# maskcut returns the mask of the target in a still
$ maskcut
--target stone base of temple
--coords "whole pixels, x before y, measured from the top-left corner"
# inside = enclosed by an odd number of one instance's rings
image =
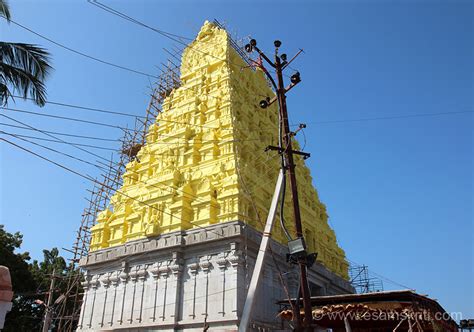
[[[122,245],[94,251],[80,261],[87,278],[83,284],[85,292],[77,331],[203,331],[207,326],[209,331],[233,331],[237,330],[253,268],[256,259],[262,234],[239,220],[185,231],[167,233],[160,236],[128,242]],[[287,326],[277,316],[280,307],[275,303],[288,297],[281,283],[281,275],[292,298],[297,295],[298,281],[297,268],[286,263],[287,248],[272,240],[273,255],[267,254],[264,270],[255,301],[250,330],[288,330]],[[317,262],[308,272],[312,295],[331,295],[354,292],[349,282],[331,272]]]

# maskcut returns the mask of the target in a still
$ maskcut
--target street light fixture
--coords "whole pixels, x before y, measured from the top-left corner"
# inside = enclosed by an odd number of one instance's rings
[[[300,74],[301,73],[297,72],[293,74],[290,79],[293,84],[296,84],[300,82],[301,80]]]

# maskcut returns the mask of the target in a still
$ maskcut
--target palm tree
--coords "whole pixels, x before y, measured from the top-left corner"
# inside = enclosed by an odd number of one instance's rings
[[[46,99],[46,90],[44,82],[51,69],[49,54],[46,50],[36,45],[21,43],[13,43],[0,41],[0,105],[5,106],[10,98],[13,99],[14,93],[18,93],[22,99],[31,98],[38,106],[44,106]],[[10,15],[8,3],[4,0],[0,0],[0,14],[10,23]]]

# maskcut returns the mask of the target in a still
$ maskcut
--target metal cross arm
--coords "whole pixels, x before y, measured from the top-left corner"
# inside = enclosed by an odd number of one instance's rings
[[[270,145],[265,148],[265,151],[273,150],[278,151],[279,155],[280,154],[284,153],[286,149],[276,146],[272,146]],[[311,154],[296,150],[291,150],[292,153],[298,155],[303,156],[304,161],[305,160],[309,158],[310,158]]]

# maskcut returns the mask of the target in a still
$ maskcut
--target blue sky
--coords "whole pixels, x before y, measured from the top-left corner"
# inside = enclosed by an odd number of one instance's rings
[[[107,1],[106,3],[160,29],[193,38],[204,21],[216,18],[242,37],[252,35],[263,49],[271,49],[274,39],[280,39],[286,52],[291,56],[301,47],[306,52],[291,66],[301,72],[302,83],[287,96],[292,123],[307,122],[305,150],[313,154],[308,163],[321,198],[328,208],[330,222],[350,260],[366,264],[376,273],[393,281],[384,280],[385,289],[397,289],[405,285],[439,300],[448,311],[463,313],[465,318],[474,316],[473,177],[473,76],[474,4],[467,1],[309,1],[281,2],[279,8],[269,1],[252,2],[132,1]],[[2,142],[0,147],[0,182],[1,188],[0,223],[10,230],[24,233],[24,248],[35,258],[40,258],[42,248],[71,248],[90,183]],[[155,33],[104,12],[84,1],[9,1],[14,20],[61,43],[102,59],[156,75],[158,65],[167,59],[162,47],[172,48],[173,42]],[[54,71],[47,82],[49,100],[126,112],[142,116],[148,102],[149,78],[103,65],[76,55],[2,20],[0,24],[1,40],[28,42],[42,45],[51,52]],[[118,130],[4,111],[8,116],[46,130],[118,139]],[[130,119],[49,105],[40,110],[31,104],[18,101],[10,107],[122,125],[134,125]],[[19,143],[82,172],[97,176],[95,169],[30,145]],[[90,160],[91,156],[57,143],[56,148]],[[0,125],[1,130],[29,135],[37,134]],[[471,112],[430,116],[415,115],[466,111]],[[114,143],[80,141],[115,148]],[[110,152],[94,150],[106,158]],[[381,117],[398,117],[402,118],[370,120]],[[13,123],[1,117],[0,123]]]

